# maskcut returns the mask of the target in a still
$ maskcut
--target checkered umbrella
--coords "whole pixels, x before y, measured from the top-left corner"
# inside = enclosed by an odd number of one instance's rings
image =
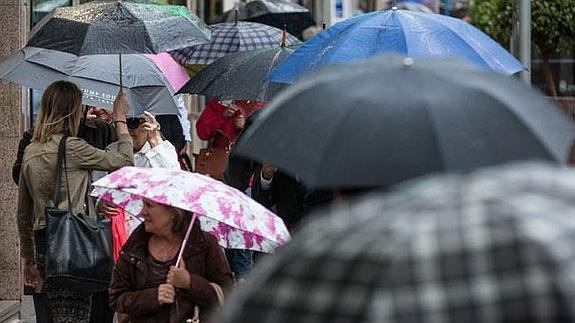
[[[427,322],[455,323],[466,322],[575,322],[575,171],[544,164],[523,164],[483,170],[464,176],[447,176],[412,184],[386,196],[376,195],[355,203],[340,205],[326,217],[318,217],[295,236],[294,240],[262,263],[252,274],[252,280],[229,299],[217,322],[291,322],[384,322],[388,323]]]
[[[263,48],[278,47],[282,42],[282,30],[264,24],[239,21],[241,22],[222,23],[209,26],[212,33],[212,41],[206,44],[189,47],[169,52],[172,56],[184,64],[210,64],[219,58],[231,53],[248,50]],[[298,44],[300,42],[293,36],[288,34],[286,40],[286,46]]]

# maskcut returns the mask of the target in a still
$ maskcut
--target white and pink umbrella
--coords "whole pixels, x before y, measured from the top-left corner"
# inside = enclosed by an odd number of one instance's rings
[[[197,216],[200,222],[202,230],[214,234],[222,247],[254,250],[264,252],[271,252],[277,247],[287,242],[291,238],[283,220],[243,193],[221,182],[200,174],[172,169],[125,167],[100,179],[93,184],[94,188],[91,195],[113,203],[123,208],[132,215],[138,215],[141,210],[141,203],[144,198],[152,201],[186,210],[192,212],[194,217],[190,229]]]

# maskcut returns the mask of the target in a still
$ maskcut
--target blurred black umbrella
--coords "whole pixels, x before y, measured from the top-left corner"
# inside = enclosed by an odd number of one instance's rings
[[[243,1],[236,5],[234,9],[225,12],[213,20],[212,23],[233,22],[235,18],[235,10],[239,10],[239,19],[245,21],[258,22],[278,28],[283,28],[284,25],[287,26],[287,31],[298,38],[302,39],[302,32],[307,28],[316,24],[311,15],[308,9],[295,3],[283,0],[255,0],[247,2]]]
[[[575,321],[575,313],[570,306],[575,300],[575,283],[572,278],[575,266],[575,174],[572,170],[557,168],[550,165],[517,165],[478,171],[468,176],[448,176],[426,180],[387,195],[377,195],[352,203],[342,203],[303,228],[288,245],[261,262],[247,281],[226,303],[214,321],[224,323],[246,322],[255,323],[265,322],[284,323],[300,322],[313,323],[336,322],[342,323],[481,322],[486,323],[527,322],[534,323]]]
[[[178,93],[183,93],[200,94],[209,97],[215,97],[221,100],[245,100],[268,101],[279,91],[287,85],[285,84],[267,82],[266,78],[271,70],[286,57],[292,53],[294,49],[283,46],[279,46],[274,48],[268,48],[243,51],[228,55],[207,66],[193,77],[180,89]]]
[[[210,38],[210,32],[205,23],[183,6],[142,4],[119,1],[104,2],[95,1],[76,6],[58,8],[41,20],[32,31],[27,46],[51,49],[67,52],[78,55],[108,54],[158,53],[209,42]]]
[[[459,61],[417,61],[407,58],[383,56],[346,66],[331,66],[279,94],[260,115],[237,143],[239,153],[256,160],[270,162],[296,176],[311,187],[364,187],[385,186],[433,172],[450,171],[467,171],[478,167],[503,163],[516,160],[541,159],[564,162],[575,134],[575,126],[553,105],[543,96],[516,80],[476,69]]]

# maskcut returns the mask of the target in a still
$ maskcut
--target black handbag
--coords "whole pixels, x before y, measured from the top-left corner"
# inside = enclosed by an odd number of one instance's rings
[[[45,207],[47,243],[46,266],[46,282],[54,287],[75,288],[95,292],[106,290],[110,282],[113,265],[111,220],[104,218],[95,218],[82,214],[75,214],[70,210],[71,202],[66,162],[66,135],[60,141],[58,153],[57,172],[54,184],[53,207]],[[59,203],[62,172],[63,167],[66,178],[65,188],[68,200],[68,210],[57,209]]]

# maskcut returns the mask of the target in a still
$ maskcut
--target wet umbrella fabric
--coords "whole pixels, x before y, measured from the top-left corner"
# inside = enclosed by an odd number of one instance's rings
[[[319,33],[303,44],[287,59],[282,62],[270,75],[269,80],[276,82],[291,83],[305,74],[325,64],[350,62],[369,58],[383,53],[396,54],[418,58],[457,58],[465,60],[481,68],[506,75],[510,75],[523,70],[522,64],[496,42],[478,29],[462,20],[442,15],[404,10],[389,10],[364,14],[345,20]]]
[[[428,13],[433,13],[433,11],[428,7],[424,4],[420,2],[410,1],[404,1],[397,3],[395,6],[399,9],[403,9],[412,11],[416,11]]]
[[[245,100],[268,101],[286,85],[278,83],[270,83],[266,79],[271,70],[284,59],[294,51],[294,48],[282,47],[278,47],[273,48],[257,49],[229,54],[209,65],[193,77],[180,89],[179,93],[183,93],[200,94],[209,97],[215,97],[221,100]]]
[[[483,71],[459,61],[426,60],[414,61],[409,58],[383,56],[360,63],[332,66],[313,74],[284,91],[271,101],[236,144],[237,153],[253,159],[271,163],[299,178],[309,186],[330,188],[386,186],[433,172],[456,171],[468,171],[478,167],[528,159],[539,159],[565,162],[572,142],[575,137],[575,127],[562,112],[541,95],[517,80],[493,73]]]
[[[105,2],[94,1],[77,6],[57,8],[53,12],[42,19],[32,30],[27,46],[38,47],[63,51],[78,55],[114,54],[158,53],[209,42],[210,38],[209,30],[203,21],[193,14],[184,6],[141,4],[119,1]]]
[[[53,82],[59,80],[65,80],[76,83],[83,92],[83,103],[94,106],[111,110],[115,97],[119,90],[120,79],[118,58],[114,55],[100,55],[78,56],[59,51],[31,47],[27,47],[13,53],[0,61],[0,78],[32,88],[43,90]],[[173,97],[174,91],[162,73],[151,60],[142,55],[123,55],[123,82],[124,92],[131,108],[128,116],[142,115],[145,110],[157,115],[170,114],[175,115],[179,114],[177,106]]]
[[[282,0],[254,0],[256,1],[242,2],[236,5],[234,9],[225,12],[214,19],[213,23],[230,22],[235,21],[235,10],[239,10],[239,19],[243,21],[257,22],[282,29],[285,25],[289,33],[301,39],[302,33],[304,30],[316,24],[311,15],[308,9],[295,3]]]
[[[190,47],[170,52],[172,56],[184,64],[211,64],[217,59],[236,52],[261,48],[274,48],[279,46],[282,42],[282,37],[283,31],[273,27],[257,23],[245,22],[222,23],[209,26],[212,33],[212,41],[207,44]],[[295,37],[288,34],[286,38],[286,45],[288,46],[300,43]]]
[[[440,177],[413,184],[388,195],[374,195],[352,203],[346,203],[314,217],[314,221],[302,229],[289,244],[260,263],[250,277],[254,278],[229,299],[215,321],[224,323],[247,322],[302,322],[315,323],[336,321],[341,323],[386,322],[402,323],[415,322],[529,322],[534,323],[575,321],[575,313],[569,305],[575,303],[575,282],[572,274],[575,269],[575,175],[572,170],[556,168],[548,165],[526,165],[482,170],[467,176]]]
[[[124,167],[93,183],[94,188],[91,195],[109,201],[123,208],[132,215],[139,215],[142,209],[142,202],[143,198],[192,212],[198,216],[203,231],[210,232],[217,238],[220,245],[225,248],[246,249],[264,252],[271,252],[288,241],[290,237],[284,222],[276,215],[241,192],[221,182],[201,174],[178,170],[159,168]]]

